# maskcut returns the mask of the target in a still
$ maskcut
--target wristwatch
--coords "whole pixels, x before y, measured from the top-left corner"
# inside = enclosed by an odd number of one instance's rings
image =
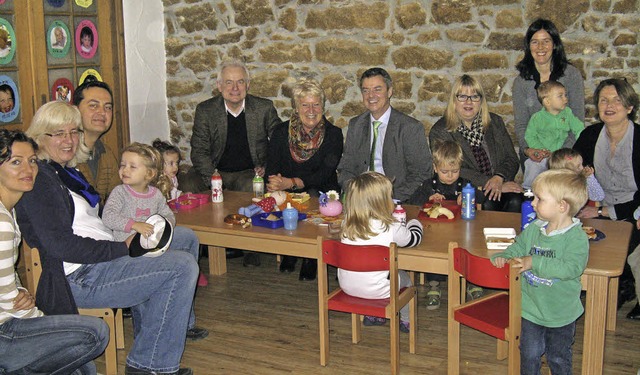
[[[297,190],[298,188],[298,186],[297,186],[295,178],[291,178],[292,183],[291,190]]]
[[[603,208],[601,207],[599,207],[597,211],[598,216],[601,217],[603,216]]]

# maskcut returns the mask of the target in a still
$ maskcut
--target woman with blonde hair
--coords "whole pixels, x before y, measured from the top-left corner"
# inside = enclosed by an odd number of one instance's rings
[[[266,171],[267,181],[266,187],[270,191],[283,190],[293,192],[306,192],[313,196],[318,196],[320,192],[340,189],[337,179],[336,169],[341,157],[343,148],[343,138],[342,131],[329,122],[324,115],[325,101],[324,91],[316,79],[302,78],[293,86],[292,104],[294,111],[289,121],[283,122],[275,127],[269,142]],[[317,271],[317,264],[315,259],[305,259],[301,268],[299,280],[315,280]],[[285,256],[280,266],[280,272],[292,272],[297,261],[297,257]]]
[[[501,211],[520,212],[522,187],[513,181],[519,169],[519,162],[509,134],[501,117],[489,111],[485,93],[479,81],[470,75],[464,74],[455,80],[450,95],[446,111],[443,117],[436,122],[429,133],[430,144],[433,149],[441,141],[455,141],[460,145],[463,151],[463,160],[460,172],[460,176],[482,190],[484,197],[477,197],[477,201],[483,205],[483,209]]]

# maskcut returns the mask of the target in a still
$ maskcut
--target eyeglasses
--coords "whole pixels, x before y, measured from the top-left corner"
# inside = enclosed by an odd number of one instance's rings
[[[473,102],[478,102],[481,100],[482,96],[477,94],[469,96],[470,95],[467,95],[457,94],[456,97],[459,102],[467,102],[465,101],[470,100]]]
[[[83,132],[79,129],[75,129],[68,132],[61,131],[51,134],[53,133],[43,133],[47,136],[48,136],[57,141],[61,141],[67,138],[67,136],[71,139],[78,139],[79,135]]]

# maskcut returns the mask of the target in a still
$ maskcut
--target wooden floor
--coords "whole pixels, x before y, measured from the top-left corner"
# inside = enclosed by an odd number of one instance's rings
[[[209,330],[209,338],[196,342],[188,342],[181,365],[191,368],[198,374],[389,374],[389,327],[363,327],[363,341],[357,345],[351,344],[350,329],[350,317],[346,314],[330,313],[330,352],[328,367],[319,366],[318,318],[317,313],[317,282],[298,282],[298,266],[294,274],[283,274],[277,271],[275,255],[261,254],[262,267],[244,269],[241,258],[228,261],[228,273],[220,277],[209,276],[209,286],[198,289],[196,301],[197,324]],[[427,287],[419,286],[419,324],[417,354],[408,354],[408,336],[401,333],[401,374],[446,374],[447,358],[446,285],[442,283],[442,304],[439,310],[429,311],[425,308]],[[608,333],[606,339],[604,374],[636,374],[640,366],[640,322],[625,320],[625,315],[633,306],[630,302],[618,312],[618,324],[616,333]],[[461,374],[506,374],[506,362],[495,359],[495,341],[484,334],[462,327]],[[581,372],[583,319],[579,319],[574,350],[574,374]],[[127,350],[131,347],[132,337],[131,320],[125,321],[126,349],[118,351],[119,373],[123,374]],[[97,362],[99,372],[105,371],[101,356]],[[204,258],[200,263],[205,271],[208,263]]]

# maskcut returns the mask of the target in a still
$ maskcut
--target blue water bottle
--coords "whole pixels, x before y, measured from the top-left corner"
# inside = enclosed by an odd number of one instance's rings
[[[287,203],[287,207],[283,210],[282,216],[285,230],[294,230],[297,228],[298,216],[298,211],[294,208],[291,205],[291,203]]]
[[[462,190],[462,211],[461,215],[463,220],[471,220],[475,219],[476,211],[475,192],[475,188],[470,184],[472,183],[468,183]]]
[[[527,189],[524,194],[524,199],[521,205],[521,230],[524,230],[530,223],[536,219],[536,213],[532,205],[532,202],[534,198],[534,194],[532,193],[531,189]]]

